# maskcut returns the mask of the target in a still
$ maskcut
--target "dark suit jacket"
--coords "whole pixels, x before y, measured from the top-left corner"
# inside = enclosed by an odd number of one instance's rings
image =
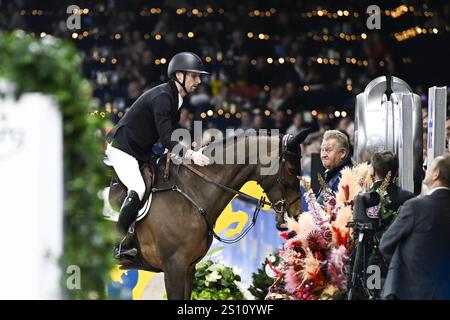
[[[380,244],[380,249],[383,255],[390,261],[389,269],[382,293],[383,297],[393,295],[399,299],[450,299],[450,190],[440,189],[425,197],[408,200],[402,207],[398,216],[382,237]]]
[[[159,139],[163,147],[172,150],[179,142],[170,140],[172,133],[175,129],[180,127],[178,124],[180,118],[180,114],[178,108],[178,92],[174,83],[171,81],[155,87],[145,92],[137,99],[112,131],[111,135],[114,139],[113,146],[131,155],[139,160],[148,161],[152,156],[152,148]],[[180,154],[184,154],[186,148]]]
[[[331,170],[327,170],[324,175],[325,177],[324,179],[327,186],[330,192],[331,191],[334,195],[339,191],[338,189],[339,183],[342,176],[341,171],[343,169],[346,167],[350,167],[350,169],[353,165],[350,157],[347,157],[335,168]],[[324,193],[322,189],[322,188],[318,191],[317,198],[318,203],[323,204],[324,198]]]

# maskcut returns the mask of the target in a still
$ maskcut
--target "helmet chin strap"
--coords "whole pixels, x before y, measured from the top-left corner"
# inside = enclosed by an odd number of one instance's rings
[[[181,82],[177,79],[176,74],[174,78],[174,79],[177,83],[181,85],[187,97],[189,94],[189,93],[185,86],[186,76],[186,72],[184,71],[180,71],[183,75],[183,82]]]

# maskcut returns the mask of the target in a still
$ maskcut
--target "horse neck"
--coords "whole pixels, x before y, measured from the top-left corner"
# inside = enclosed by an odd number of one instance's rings
[[[261,178],[259,171],[261,164],[259,155],[253,153],[258,151],[249,147],[250,143],[264,143],[268,141],[260,141],[260,139],[272,139],[268,153],[274,152],[270,148],[278,147],[279,138],[267,136],[247,136],[245,143],[245,164],[214,164],[200,169],[203,174],[213,181],[237,191],[247,182],[253,180],[259,181]],[[212,223],[214,223],[227,205],[233,198],[236,194],[225,190],[205,181],[200,177],[196,176],[190,183],[191,192],[196,193],[196,199],[201,199],[199,204],[206,210],[208,220]],[[236,142],[229,147],[235,148],[235,163],[237,162]],[[249,163],[250,159],[256,159],[256,163]],[[200,188],[197,185],[205,186]]]

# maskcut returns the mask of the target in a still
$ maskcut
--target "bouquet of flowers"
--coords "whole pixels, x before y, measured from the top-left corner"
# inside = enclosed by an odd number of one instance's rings
[[[363,163],[351,169],[347,167],[343,169],[338,191],[336,196],[324,189],[327,195],[323,206],[318,203],[312,190],[307,190],[304,195],[309,211],[302,213],[297,220],[287,218],[288,231],[280,233],[286,241],[279,252],[280,262],[277,266],[269,264],[275,274],[274,281],[265,299],[309,300],[326,299],[336,299],[346,292],[348,268],[347,263],[353,240],[353,233],[347,226],[353,215],[353,199],[358,193],[368,190],[372,184],[369,164]]]
[[[192,294],[192,300],[243,300],[244,296],[237,285],[236,282],[242,281],[238,273],[237,267],[232,268],[227,266],[221,261],[214,262],[210,260],[206,260],[197,264],[194,283]]]

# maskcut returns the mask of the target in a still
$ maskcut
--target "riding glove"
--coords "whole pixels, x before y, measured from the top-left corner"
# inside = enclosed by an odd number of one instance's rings
[[[189,150],[188,149],[185,155],[185,158],[193,161],[195,165],[204,166],[209,164],[209,158],[204,155],[203,156],[203,151],[207,148],[205,147],[202,148],[197,151]]]

